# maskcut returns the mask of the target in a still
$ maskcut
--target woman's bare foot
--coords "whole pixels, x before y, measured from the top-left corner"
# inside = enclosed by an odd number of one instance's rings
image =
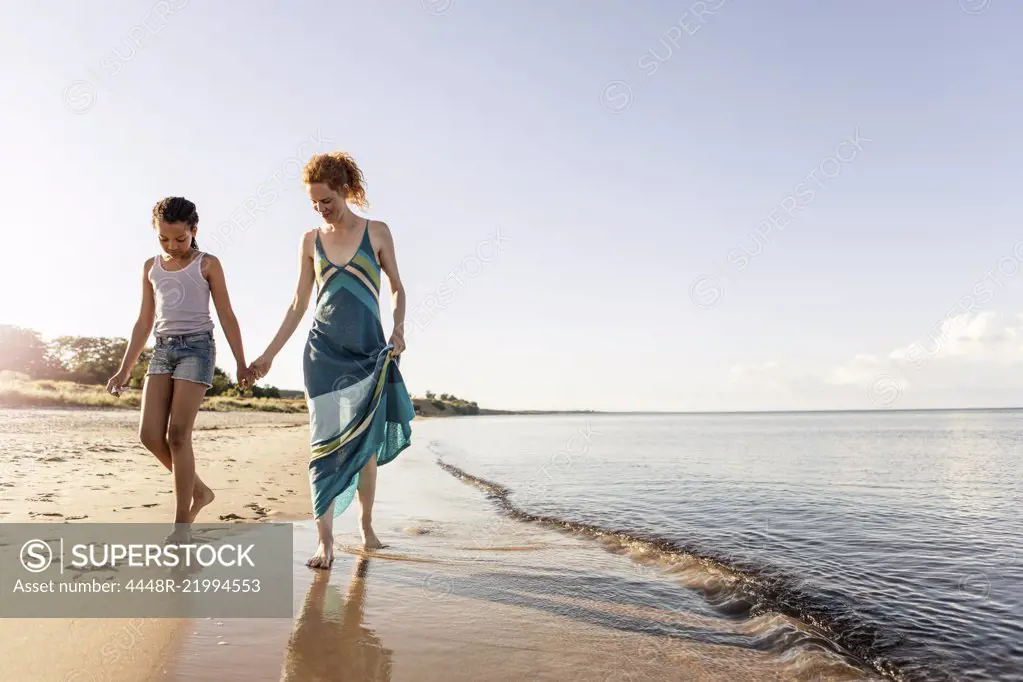
[[[376,535],[371,526],[364,525],[362,528],[363,549],[367,550],[371,550],[383,548],[384,546]]]
[[[333,539],[327,541],[321,541],[316,552],[306,563],[308,567],[313,568],[330,569],[334,558],[333,549]]]
[[[197,489],[193,494],[193,500],[189,511],[190,517],[190,521],[194,521],[200,510],[215,500],[215,494],[209,487],[204,485],[202,489]]]

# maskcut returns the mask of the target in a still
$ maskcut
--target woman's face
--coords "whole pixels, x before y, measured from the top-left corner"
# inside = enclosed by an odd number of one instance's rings
[[[160,219],[156,227],[160,244],[164,252],[175,258],[179,258],[188,254],[191,249],[191,242],[196,230],[184,222],[167,222]]]
[[[343,214],[345,203],[342,195],[334,191],[326,183],[314,183],[307,185],[307,192],[315,211],[327,222],[337,222]]]

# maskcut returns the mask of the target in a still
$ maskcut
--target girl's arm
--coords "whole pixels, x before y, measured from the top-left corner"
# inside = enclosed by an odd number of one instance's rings
[[[238,321],[232,307],[222,264],[216,256],[206,255],[204,259],[204,265],[208,264],[205,275],[209,283],[211,295],[223,330],[236,360],[238,383],[243,386],[247,384],[249,371],[245,358],[242,337]]]
[[[276,335],[265,351],[252,365],[257,377],[262,377],[268,373],[274,359],[294,333],[305,314],[308,308],[315,280],[313,257],[313,246],[316,229],[304,234],[300,248],[299,265],[299,275],[293,300],[286,311],[283,321]]]
[[[142,280],[142,295],[140,311],[118,372],[108,381],[107,390],[113,391],[126,385],[131,372],[145,347],[147,339],[152,331],[155,320],[155,296],[148,276],[156,258],[151,258],[144,264]]]

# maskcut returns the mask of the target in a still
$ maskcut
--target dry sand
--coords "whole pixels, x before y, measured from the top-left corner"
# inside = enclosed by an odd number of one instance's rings
[[[174,512],[173,481],[170,472],[142,446],[136,436],[138,413],[131,410],[0,410],[0,522],[44,521],[149,522],[173,521]],[[279,520],[309,518],[310,502],[308,480],[302,465],[308,449],[307,415],[300,414],[200,412],[193,437],[197,472],[216,493],[216,500],[202,512],[198,522],[270,519]]]
[[[0,411],[0,522],[172,522],[174,511],[172,474],[142,447],[136,436],[138,413],[130,410],[29,409]],[[308,437],[307,416],[266,413],[202,413],[198,416],[194,441],[199,475],[216,491],[217,497],[197,521],[272,520],[300,519],[309,517],[309,488],[302,464]],[[192,626],[189,621],[165,619],[4,619],[0,619],[0,682],[89,682],[105,680],[132,682],[157,678],[174,657],[184,632]]]
[[[200,413],[194,439],[199,473],[218,494],[198,521],[295,521],[294,619],[258,620],[170,619],[0,619],[0,682],[39,682],[259,680],[722,680],[873,680],[817,651],[781,654],[729,642],[793,629],[774,617],[745,622],[630,603],[615,587],[652,579],[636,572],[630,561],[590,541],[497,517],[481,494],[440,470],[426,446],[431,428],[443,420],[415,420],[413,447],[380,472],[374,524],[387,548],[368,555],[358,550],[355,506],[336,522],[337,559],[331,573],[306,569],[301,561],[315,547],[315,531],[309,520],[306,415]],[[171,475],[137,443],[135,412],[107,410],[0,410],[0,521],[166,522],[174,516]]]

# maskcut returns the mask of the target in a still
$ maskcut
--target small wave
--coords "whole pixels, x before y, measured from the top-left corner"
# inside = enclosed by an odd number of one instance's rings
[[[528,513],[511,502],[512,489],[473,475],[438,458],[438,465],[459,480],[478,489],[505,514],[515,519],[599,541],[610,551],[627,556],[639,563],[652,566],[689,588],[701,592],[712,607],[723,616],[743,622],[743,630],[754,638],[754,647],[783,654],[798,651],[827,650],[850,665],[871,671],[898,682],[949,680],[953,679],[935,670],[908,669],[892,659],[890,653],[901,641],[894,634],[824,604],[798,580],[774,570],[738,565],[733,561],[668,539],[641,536],[630,530],[614,530],[588,523]],[[813,679],[844,679],[828,676]]]

